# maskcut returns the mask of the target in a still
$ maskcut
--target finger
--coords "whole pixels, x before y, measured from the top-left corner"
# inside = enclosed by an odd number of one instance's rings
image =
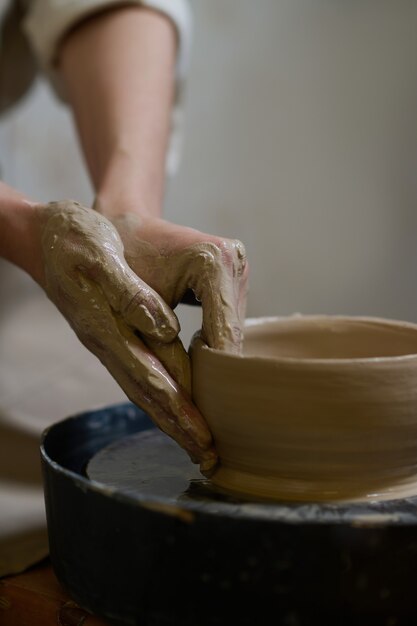
[[[238,312],[239,318],[243,324],[245,319],[246,311],[248,289],[249,273],[249,266],[246,258],[243,264],[242,269],[242,273],[241,278],[237,286],[238,293],[237,294],[238,308]]]
[[[181,341],[177,338],[172,342],[168,344],[164,344],[148,339],[144,340],[146,344],[154,355],[158,358],[173,379],[178,383],[181,388],[191,395],[191,371],[189,357]]]
[[[240,351],[242,336],[242,327],[246,298],[247,268],[245,249],[242,243],[236,240],[223,240],[216,244],[212,243],[200,244],[194,252],[196,257],[187,264],[191,275],[189,281],[198,298],[202,303],[203,314],[202,327],[204,339],[209,346],[213,348],[235,352]]]
[[[178,318],[157,292],[150,287],[133,272],[124,259],[118,258],[112,264],[103,263],[94,278],[100,285],[112,309],[122,317],[127,323],[141,334],[160,343],[171,342],[176,338],[180,329]]]

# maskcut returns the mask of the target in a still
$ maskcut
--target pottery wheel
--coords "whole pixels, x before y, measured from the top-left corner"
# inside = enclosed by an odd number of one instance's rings
[[[190,461],[186,454],[175,442],[158,430],[149,430],[121,438],[102,449],[90,460],[87,466],[86,473],[89,478],[132,494],[140,494],[160,497],[175,502],[187,497],[186,493],[193,483],[199,484],[205,482],[198,470]]]
[[[41,452],[51,561],[58,579],[79,605],[119,626],[143,625],[150,626],[221,626],[228,624],[267,626],[272,622],[290,626],[406,626],[417,623],[415,584],[417,577],[417,498],[338,504],[259,502],[214,489],[180,447],[156,428],[147,415],[129,402],[82,414],[57,423],[43,434]]]
[[[371,526],[413,523],[417,523],[417,497],[380,501],[341,503],[269,502],[256,500],[221,490],[213,485],[199,473],[198,468],[192,464],[187,455],[173,440],[159,430],[153,428],[142,432],[128,435],[111,443],[96,453],[89,462],[86,469],[88,478],[136,498],[152,500],[196,508],[209,513],[226,513],[235,516],[266,518],[289,522],[340,522],[358,525]]]

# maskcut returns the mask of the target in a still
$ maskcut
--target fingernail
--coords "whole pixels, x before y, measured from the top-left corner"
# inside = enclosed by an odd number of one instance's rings
[[[219,466],[219,461],[216,453],[213,450],[213,455],[209,458],[203,460],[200,464],[200,471],[205,477],[209,478],[213,476],[217,470]]]

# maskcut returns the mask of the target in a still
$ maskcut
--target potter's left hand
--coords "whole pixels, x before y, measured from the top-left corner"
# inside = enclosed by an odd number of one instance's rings
[[[171,308],[175,308],[188,290],[192,290],[202,305],[202,338],[210,347],[231,352],[239,352],[242,338],[242,325],[245,312],[248,272],[248,266],[243,244],[239,241],[206,234],[191,228],[176,225],[159,218],[128,213],[110,219],[118,231],[124,246],[124,255],[129,265],[140,278],[160,295]]]
[[[175,314],[156,292],[149,287],[127,264],[121,239],[111,222],[96,212],[70,200],[44,205],[34,205],[32,209],[36,217],[31,240],[38,243],[34,247],[37,251],[32,265],[40,261],[39,283],[70,324],[83,344],[100,359],[131,400],[146,411],[158,426],[187,451],[194,462],[199,462],[202,473],[209,475],[215,466],[217,458],[209,430],[203,418],[190,399],[189,358],[177,336],[179,327]]]

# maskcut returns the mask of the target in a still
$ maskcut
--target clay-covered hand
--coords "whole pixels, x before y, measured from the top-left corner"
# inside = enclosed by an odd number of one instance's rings
[[[95,211],[70,201],[38,205],[43,261],[43,277],[41,283],[50,298],[68,321],[82,343],[99,358],[131,400],[145,410],[159,427],[174,439],[187,451],[194,462],[200,463],[200,470],[208,476],[217,462],[210,433],[203,418],[191,401],[188,357],[177,337],[179,326],[176,316],[160,295],[145,282],[127,263],[124,256],[123,244],[117,231],[110,221]]]
[[[242,327],[245,313],[248,273],[248,267],[244,246],[240,241],[206,234],[191,228],[176,225],[156,217],[145,217],[129,213],[111,219],[123,241],[126,260],[137,275],[156,291],[173,310],[190,289],[202,305],[202,338],[210,347],[235,353],[240,351],[242,338]]]

